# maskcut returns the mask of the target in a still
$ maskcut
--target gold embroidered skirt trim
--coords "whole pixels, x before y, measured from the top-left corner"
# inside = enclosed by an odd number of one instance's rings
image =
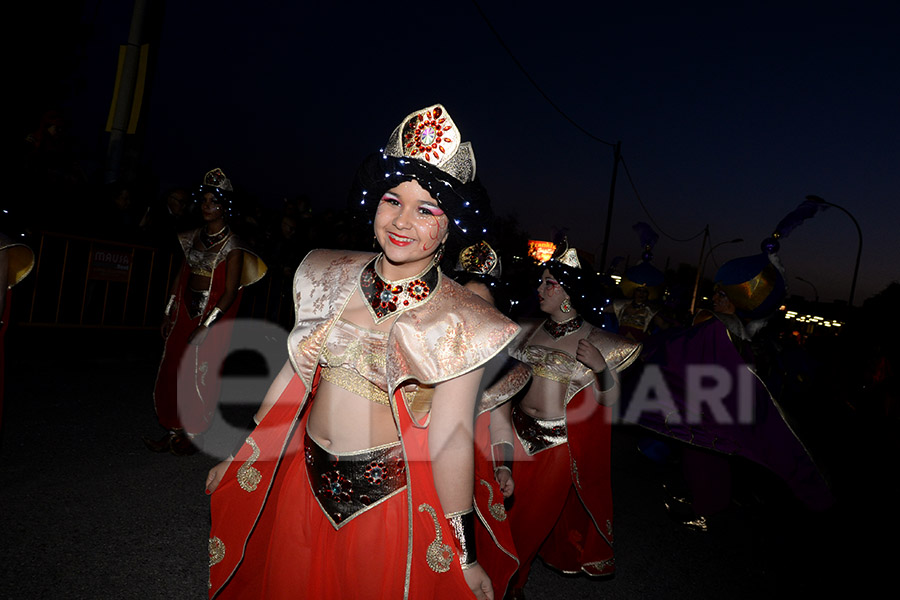
[[[305,458],[310,487],[323,511],[336,529],[373,507],[406,488],[406,471],[401,442],[397,442],[350,453],[332,454],[323,448],[306,433],[304,438]]]
[[[520,442],[528,455],[532,456],[540,452],[567,442],[566,416],[553,419],[538,419],[531,416],[521,409],[519,405],[515,405],[512,410],[513,427]]]
[[[323,367],[321,370],[321,379],[322,379],[378,404],[390,406],[389,394],[353,370],[341,367]]]

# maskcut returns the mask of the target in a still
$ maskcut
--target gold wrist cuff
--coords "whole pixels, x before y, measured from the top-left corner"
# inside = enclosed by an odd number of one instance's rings
[[[202,323],[202,325],[208,328],[212,326],[221,316],[224,312],[218,307],[214,307],[207,317]]]

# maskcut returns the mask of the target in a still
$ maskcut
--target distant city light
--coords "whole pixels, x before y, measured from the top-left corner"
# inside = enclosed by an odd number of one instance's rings
[[[823,317],[815,315],[801,314],[796,311],[790,310],[786,310],[784,318],[788,320],[793,320],[799,323],[807,323],[815,326],[817,325],[827,327],[841,327],[844,323],[840,321],[831,319],[826,319]]]

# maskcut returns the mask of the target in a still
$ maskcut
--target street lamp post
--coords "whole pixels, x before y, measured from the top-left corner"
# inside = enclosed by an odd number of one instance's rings
[[[826,201],[818,196],[808,195],[805,199],[813,201],[820,202],[828,206],[832,206],[844,212],[853,222],[857,230],[858,236],[858,248],[849,297],[848,306],[852,308],[853,304],[860,262],[862,247],[862,233],[858,222],[848,210],[841,206],[831,202]]]
[[[692,315],[695,311],[696,301],[698,293],[700,279],[701,279],[707,261],[709,257],[715,249],[722,245],[743,242],[743,238],[736,238],[731,240],[720,242],[714,245],[707,251],[705,255],[701,254],[702,257],[698,266],[698,271],[695,280],[695,284],[693,292],[690,311]],[[704,237],[704,245],[708,236],[708,228]]]
[[[814,292],[815,302],[817,305],[819,301],[819,297],[818,292],[816,286],[809,281],[801,277],[797,276],[796,279],[805,283],[811,286]]]

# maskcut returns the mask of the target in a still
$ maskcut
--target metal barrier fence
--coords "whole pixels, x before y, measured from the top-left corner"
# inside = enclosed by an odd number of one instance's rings
[[[171,283],[183,258],[169,251],[147,246],[47,232],[42,232],[35,246],[35,265],[32,273],[13,290],[11,321],[26,326],[76,327],[122,329],[155,329],[159,327]],[[289,279],[281,272],[265,276],[262,281],[245,289],[239,312],[240,316],[271,320],[289,328],[293,313]]]

